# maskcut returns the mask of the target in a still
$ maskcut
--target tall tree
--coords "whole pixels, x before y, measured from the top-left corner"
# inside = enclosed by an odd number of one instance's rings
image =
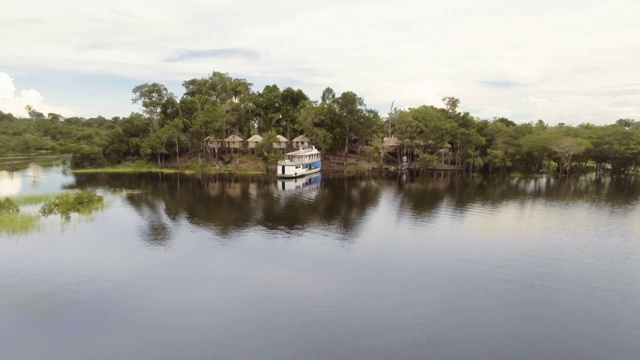
[[[342,93],[339,97],[335,99],[340,116],[340,121],[343,129],[345,164],[347,159],[349,147],[349,142],[352,137],[357,138],[358,135],[363,128],[364,122],[364,115],[365,105],[364,100],[353,92],[348,91]]]
[[[324,103],[329,103],[333,101],[336,97],[335,91],[330,87],[328,87],[324,89],[321,96],[321,102]]]
[[[152,131],[154,132],[159,129],[159,123],[161,107],[167,99],[174,96],[172,95],[163,84],[157,83],[146,83],[134,87],[132,91],[134,95],[132,99],[132,103],[140,103],[144,111],[145,115],[147,115],[151,121],[152,125]]]
[[[559,170],[560,174],[565,173],[569,175],[571,165],[572,157],[577,154],[581,153],[591,146],[591,144],[588,140],[584,139],[579,139],[567,137],[562,137],[552,142],[549,146],[552,150],[556,152],[560,156],[560,160]]]
[[[273,130],[277,132],[282,132],[281,122],[282,118],[282,105],[281,92],[278,86],[274,84],[275,85],[266,85],[262,91],[257,95],[256,104],[259,112],[260,124],[259,128],[260,132],[267,132]]]
[[[300,111],[301,109],[309,99],[305,93],[301,89],[295,90],[289,86],[281,92],[282,117],[282,124],[284,132],[289,139],[294,136],[291,132],[295,130],[300,130]]]

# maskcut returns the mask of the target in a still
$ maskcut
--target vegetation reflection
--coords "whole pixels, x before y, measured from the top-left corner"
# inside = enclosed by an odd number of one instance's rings
[[[433,213],[444,203],[449,204],[458,211],[464,212],[468,208],[479,203],[497,206],[512,201],[538,199],[562,203],[582,201],[612,207],[628,206],[636,204],[640,196],[640,181],[636,176],[620,177],[600,177],[592,176],[570,177],[547,176],[519,177],[496,177],[466,176],[449,172],[434,172],[426,176],[417,177],[403,184],[399,189],[399,194],[402,198],[402,205],[416,215],[424,216]]]
[[[292,191],[282,190],[276,179],[262,176],[208,175],[198,177],[179,174],[76,174],[75,188],[107,188],[112,190],[125,189],[124,199],[144,220],[143,236],[150,244],[163,246],[173,239],[172,229],[175,223],[185,220],[196,226],[209,229],[224,237],[233,233],[258,226],[264,229],[292,231],[307,229],[314,226],[333,227],[336,232],[353,236],[369,210],[377,206],[383,192],[391,190],[400,201],[400,206],[415,216],[425,217],[437,212],[445,204],[459,213],[479,204],[496,207],[512,201],[540,200],[566,203],[579,201],[614,207],[623,207],[636,204],[640,195],[640,183],[636,177],[597,178],[593,176],[573,177],[538,176],[532,177],[494,177],[466,176],[453,172],[434,172],[415,175],[398,181],[360,177],[325,177],[318,185]]]

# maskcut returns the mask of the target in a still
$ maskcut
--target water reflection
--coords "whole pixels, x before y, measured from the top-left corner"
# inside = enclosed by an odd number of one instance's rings
[[[302,192],[306,192],[310,194],[315,194],[319,187],[321,182],[322,177],[320,173],[310,175],[299,178],[287,179],[277,179],[277,188],[282,191],[283,194],[290,193]]]
[[[293,230],[306,228],[315,224],[335,226],[346,233],[354,230],[366,210],[377,203],[380,195],[380,187],[368,181],[356,181],[349,179],[323,179],[320,183],[320,177],[301,180],[305,186],[282,191],[283,182],[265,177],[247,177],[216,175],[197,177],[161,174],[75,174],[76,182],[71,188],[100,188],[135,190],[124,198],[153,228],[145,232],[150,241],[160,244],[165,243],[170,237],[170,229],[160,227],[163,218],[170,222],[184,217],[192,224],[215,231],[222,235],[258,225],[268,229],[284,229]]]
[[[0,197],[8,196],[12,196],[18,194],[22,187],[22,182],[20,177],[18,173],[11,172],[7,171],[0,171]]]
[[[503,178],[495,177],[463,176],[453,172],[434,175],[410,176],[399,181],[358,177],[316,177],[289,183],[262,176],[248,177],[225,175],[194,176],[158,174],[76,174],[74,188],[103,188],[136,190],[124,196],[125,200],[145,221],[144,239],[156,245],[166,245],[171,239],[171,223],[184,219],[196,226],[209,229],[223,236],[255,226],[273,230],[299,230],[314,226],[333,227],[337,231],[347,235],[356,231],[369,209],[378,205],[383,191],[391,191],[408,214],[424,219],[437,212],[445,205],[461,216],[472,207],[479,206],[496,208],[514,202],[541,201],[562,203],[583,202],[623,209],[636,204],[640,195],[640,183],[636,177],[611,178],[579,177],[574,178],[534,177]]]
[[[631,358],[638,353],[636,316],[639,312],[640,228],[636,223],[640,183],[633,177],[613,179],[533,177],[485,178],[443,172],[385,179],[323,175],[319,182],[304,179],[289,192],[276,178],[212,175],[203,177],[155,174],[76,174],[68,187],[110,191],[111,206],[90,224],[79,224],[63,234],[47,230],[30,234],[29,241],[0,241],[0,275],[0,289],[4,290],[0,305],[0,343],[6,358],[63,358],[120,357],[124,351],[136,358],[202,358],[214,353],[223,358],[335,358],[348,352],[355,358],[445,358],[459,359],[492,358]],[[48,171],[46,183],[70,183]],[[246,346],[237,347],[238,333],[245,340]],[[64,354],[58,344],[72,344]],[[23,176],[23,187],[31,186]]]
[[[126,201],[137,211],[143,221],[139,225],[141,228],[139,232],[140,237],[150,244],[156,246],[164,246],[169,244],[172,238],[172,232],[169,223],[172,220],[166,216],[164,210],[163,202],[158,199],[151,198],[140,193],[125,194]]]
[[[60,156],[41,156],[39,157],[8,157],[0,158],[0,196],[7,196],[52,193],[60,191],[69,179],[70,175],[65,172],[63,166],[68,158]]]
[[[457,210],[463,212],[471,206],[479,204],[497,206],[517,200],[542,200],[550,202],[570,203],[579,201],[614,207],[628,206],[635,205],[640,197],[640,180],[636,177],[600,178],[589,176],[566,178],[545,176],[539,177],[520,177],[512,178],[469,176],[463,176],[453,173],[444,174],[446,176],[415,178],[399,187],[398,193],[402,198],[403,205],[419,216],[434,212],[445,201],[452,203]]]

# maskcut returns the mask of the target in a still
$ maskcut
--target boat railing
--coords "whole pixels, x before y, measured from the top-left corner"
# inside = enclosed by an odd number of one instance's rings
[[[317,159],[301,158],[299,159],[287,159],[278,161],[279,166],[280,165],[298,165],[305,164],[321,160],[319,158]]]

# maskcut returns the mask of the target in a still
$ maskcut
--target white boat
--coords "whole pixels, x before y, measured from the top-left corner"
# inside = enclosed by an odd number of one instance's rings
[[[319,172],[321,168],[321,154],[314,146],[309,148],[301,148],[296,151],[287,153],[284,160],[278,161],[277,168],[277,176],[281,178],[293,178],[307,175]]]

